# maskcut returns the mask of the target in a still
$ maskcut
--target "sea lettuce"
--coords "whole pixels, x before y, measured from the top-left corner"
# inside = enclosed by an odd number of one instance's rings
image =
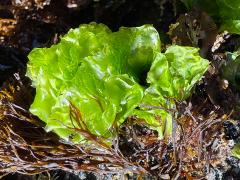
[[[236,158],[240,159],[240,143],[236,143],[233,149],[232,150],[232,156],[236,157]]]
[[[128,116],[137,116],[141,119],[145,120],[146,124],[158,130],[160,137],[163,137],[164,131],[171,132],[171,115],[166,109],[174,107],[174,100],[168,100],[173,99],[182,100],[189,96],[192,88],[197,81],[202,77],[208,66],[208,61],[200,57],[196,48],[175,46],[169,47],[165,53],[161,53],[161,42],[158,33],[154,27],[150,25],[144,25],[140,27],[122,28],[117,32],[113,32],[106,26],[102,24],[92,23],[82,25],[78,28],[70,30],[66,35],[62,37],[60,43],[56,44],[49,48],[37,48],[32,50],[28,57],[29,61],[27,67],[27,76],[31,79],[36,90],[36,95],[33,103],[30,108],[30,112],[36,115],[46,123],[46,130],[55,132],[62,138],[78,143],[83,137],[68,127],[78,127],[78,124],[71,118],[70,111],[70,106],[76,107],[80,113],[80,118],[90,132],[98,136],[111,139],[113,126],[119,126]],[[164,109],[149,109],[148,106],[157,106],[164,107]],[[167,122],[168,126],[164,126]]]
[[[218,3],[219,11],[220,31],[227,31],[234,34],[240,34],[240,1],[223,0],[219,0]]]
[[[165,53],[156,53],[154,60],[150,69],[147,76],[147,81],[150,85],[146,90],[142,101],[140,109],[135,109],[134,112],[140,119],[146,119],[144,120],[158,131],[160,137],[167,136],[171,134],[172,126],[172,113],[168,112],[175,109],[175,101],[181,101],[187,98],[190,94],[193,87],[196,83],[201,78],[208,67],[209,63],[208,61],[200,57],[198,51],[200,49],[192,47],[187,47],[172,45],[167,49]]]
[[[202,10],[206,12],[211,16],[213,17],[216,22],[216,23],[220,25],[220,30],[222,31],[226,30],[230,32],[231,33],[240,34],[240,1],[238,0],[210,0],[212,1],[206,0],[182,0],[182,1],[188,9],[189,10],[190,10],[194,7]]]
[[[224,20],[220,28],[221,31],[224,31],[225,30],[229,32],[235,34],[239,34],[240,36],[240,19],[236,20],[231,20],[231,19],[229,20]]]

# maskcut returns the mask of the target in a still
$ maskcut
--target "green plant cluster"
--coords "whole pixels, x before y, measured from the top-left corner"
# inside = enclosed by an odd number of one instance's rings
[[[78,28],[70,30],[66,35],[62,37],[60,43],[56,44],[49,48],[36,48],[28,55],[29,61],[27,67],[27,76],[31,79],[36,90],[36,96],[30,110],[34,114],[46,123],[46,130],[55,132],[62,138],[77,143],[84,138],[70,128],[78,126],[71,118],[70,113],[70,105],[73,104],[80,112],[81,120],[85,123],[88,130],[95,135],[111,139],[114,134],[113,127],[118,126],[124,122],[128,116],[135,116],[145,121],[147,125],[155,129],[159,132],[159,137],[163,138],[165,134],[171,134],[172,128],[172,115],[166,110],[174,107],[174,100],[183,100],[189,96],[193,87],[201,78],[204,73],[208,68],[209,62],[199,56],[197,48],[176,46],[170,46],[165,53],[161,53],[161,42],[158,33],[154,27],[150,25],[144,25],[140,27],[122,28],[117,32],[113,32],[106,26],[102,24],[93,23],[82,25]]]
[[[216,23],[220,25],[220,30],[224,31],[225,30],[230,31],[228,32],[233,33],[240,34],[240,1],[238,0],[182,0],[186,7],[190,10],[194,8],[197,8],[202,10],[206,12],[211,16],[213,17]]]

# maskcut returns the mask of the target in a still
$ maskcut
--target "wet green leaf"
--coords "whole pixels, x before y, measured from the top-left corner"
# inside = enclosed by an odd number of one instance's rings
[[[232,156],[236,157],[240,159],[240,144],[236,144],[232,150]]]
[[[210,0],[212,1],[206,0],[183,0],[184,3],[187,8],[190,9],[189,7],[195,7],[202,10],[206,12],[215,19],[215,20],[220,26],[220,30],[222,31],[226,30],[230,32],[231,33],[240,34],[240,7],[240,1],[238,0]]]
[[[154,109],[152,110],[140,105],[160,106],[166,108],[172,108],[174,105],[174,100],[169,102],[168,98],[172,98],[180,100],[184,99],[190,95],[191,90],[194,85],[202,76],[208,66],[208,61],[200,57],[196,48],[175,46],[169,47],[165,53],[161,55],[160,48],[161,45],[159,36],[156,30],[150,25],[145,25],[140,27],[122,28],[117,32],[113,32],[106,26],[102,24],[91,23],[82,25],[78,28],[71,30],[62,38],[60,43],[49,48],[38,48],[33,50],[29,55],[29,59],[27,72],[27,76],[31,78],[36,89],[36,96],[30,110],[47,124],[46,129],[55,132],[61,137],[74,142],[79,142],[82,138],[82,136],[66,127],[74,127],[80,125],[71,120],[70,111],[70,105],[73,104],[80,112],[80,119],[86,126],[87,130],[96,135],[107,138],[112,137],[112,129],[113,125],[119,125],[129,116],[134,115],[144,119],[148,125],[158,130],[160,138],[164,136],[166,129],[169,135],[171,131],[171,114],[164,109]]]
[[[209,64],[209,62],[199,56],[198,49],[193,47],[188,47],[178,46],[174,45],[169,47],[164,54],[160,53],[156,53],[155,58],[147,77],[147,82],[151,85],[145,90],[145,94],[141,103],[143,105],[141,109],[133,111],[139,118],[143,119],[158,131],[160,137],[163,137],[165,135],[170,135],[172,130],[171,115],[170,111],[174,108],[174,103],[176,100],[179,101],[186,99],[191,93],[193,87],[207,69]]]

